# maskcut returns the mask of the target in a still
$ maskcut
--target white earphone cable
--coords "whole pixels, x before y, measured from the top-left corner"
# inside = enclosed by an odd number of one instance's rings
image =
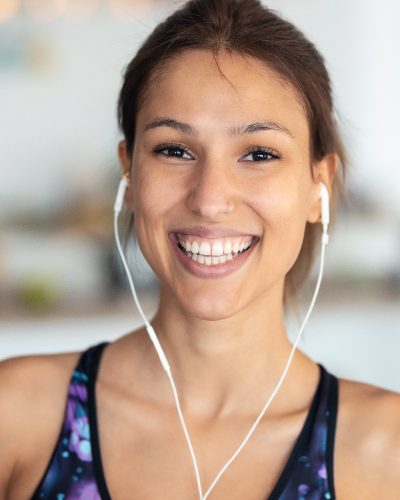
[[[326,243],[322,242],[321,249],[321,259],[318,280],[310,306],[292,347],[289,357],[283,372],[277,384],[248,433],[240,445],[231,457],[221,469],[204,496],[202,500],[206,500],[209,494],[225,471],[238,455],[253,433],[256,427],[264,415],[282,384],[287,373],[296,349],[302,333],[311,313],[315,303],[317,295],[319,291],[321,281],[323,272],[324,258]]]
[[[309,308],[294,342],[287,362],[282,374],[276,386],[247,434],[239,446],[230,458],[221,469],[203,497],[200,475],[195,454],[180,406],[177,390],[172,375],[168,361],[153,328],[147,319],[139,303],[132,278],[123,252],[119,237],[118,226],[118,219],[122,204],[123,191],[120,189],[118,194],[120,198],[120,202],[116,202],[114,208],[114,230],[117,247],[124,266],[135,303],[140,315],[144,321],[147,332],[157,352],[161,363],[167,374],[173,393],[178,414],[185,436],[194,468],[199,497],[200,500],[206,500],[210,493],[229,466],[233,462],[250,438],[272,401],[282,384],[287,373],[302,333],[312,311],[319,291],[323,273],[325,253],[325,248],[329,240],[328,229],[328,223],[323,223],[323,232],[321,240],[321,257],[318,277],[314,293]]]
[[[160,359],[162,365],[166,372],[171,385],[179,418],[182,426],[189,450],[195,473],[197,486],[200,500],[203,498],[201,482],[200,476],[194,450],[190,438],[184,419],[180,404],[176,387],[172,376],[170,367],[166,357],[157,337],[152,326],[147,319],[139,303],[132,278],[122,248],[119,237],[118,226],[119,210],[114,210],[114,230],[117,247],[125,269],[134,300],[140,315],[144,321],[146,329]]]

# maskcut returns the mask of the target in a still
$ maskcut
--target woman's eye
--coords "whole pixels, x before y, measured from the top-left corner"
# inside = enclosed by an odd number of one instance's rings
[[[153,151],[156,154],[160,154],[164,156],[169,157],[187,159],[192,159],[188,151],[188,148],[180,144],[170,143],[168,144],[162,144],[154,148]]]
[[[271,150],[267,148],[256,147],[247,152],[245,156],[242,158],[246,161],[250,161],[245,158],[250,157],[251,157],[251,161],[257,161],[255,162],[264,161],[268,161],[275,160],[280,158],[280,155],[272,150]]]
[[[166,157],[173,158],[188,160],[192,159],[191,155],[188,148],[182,144],[176,143],[166,143],[156,146],[153,150],[153,152],[158,155],[162,155]],[[259,147],[257,146],[247,151],[246,155],[243,158],[244,161],[250,161],[255,162],[277,160],[275,159],[280,159],[280,155],[276,152],[268,148]]]

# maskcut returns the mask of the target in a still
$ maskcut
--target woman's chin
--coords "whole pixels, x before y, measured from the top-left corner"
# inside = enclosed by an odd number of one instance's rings
[[[233,316],[241,309],[237,301],[230,300],[225,297],[220,299],[210,298],[201,298],[189,303],[187,301],[181,302],[181,306],[185,309],[186,314],[199,319],[210,321],[224,320]]]

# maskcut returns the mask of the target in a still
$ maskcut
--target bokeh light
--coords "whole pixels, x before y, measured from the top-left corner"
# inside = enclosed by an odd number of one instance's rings
[[[20,4],[20,0],[0,0],[0,22],[4,22],[10,20],[18,11]]]
[[[24,6],[27,13],[34,19],[40,21],[52,21],[56,19],[62,15],[65,11],[67,7],[68,1],[66,0],[24,0]]]
[[[68,3],[66,13],[66,17],[73,20],[82,21],[87,19],[91,17],[97,10],[99,6],[99,0],[68,0]]]
[[[128,21],[146,14],[151,11],[154,6],[154,0],[108,0],[107,3],[112,14],[117,18],[123,20],[128,20]]]

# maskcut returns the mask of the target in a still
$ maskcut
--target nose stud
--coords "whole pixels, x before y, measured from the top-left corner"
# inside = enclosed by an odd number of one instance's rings
[[[229,214],[231,213],[233,209],[233,205],[232,203],[228,203],[228,205],[227,207],[224,211],[225,214]]]

